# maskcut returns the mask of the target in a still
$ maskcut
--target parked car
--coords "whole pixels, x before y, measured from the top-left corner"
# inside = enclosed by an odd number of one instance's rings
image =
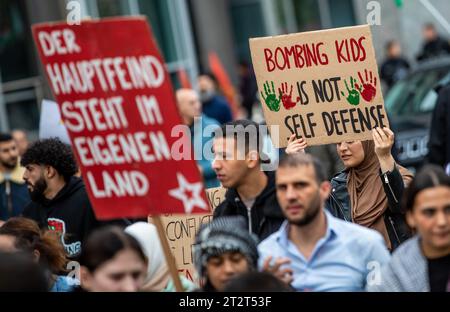
[[[428,151],[428,144],[432,113],[437,101],[438,89],[444,85],[450,83],[450,57],[434,59],[420,64],[414,69],[403,79],[397,82],[390,90],[385,99],[385,105],[390,119],[391,127],[396,135],[396,140],[397,158],[400,164],[414,171],[424,164]]]

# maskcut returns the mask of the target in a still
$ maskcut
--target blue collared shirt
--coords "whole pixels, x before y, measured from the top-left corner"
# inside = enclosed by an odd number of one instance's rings
[[[272,256],[274,260],[279,257],[291,258],[291,263],[286,265],[293,270],[293,281],[290,285],[298,291],[363,291],[369,279],[376,279],[381,267],[390,260],[390,254],[381,235],[376,231],[351,223],[343,221],[334,217],[325,210],[327,225],[326,235],[317,242],[310,259],[306,260],[297,248],[288,238],[288,231],[289,225],[287,221],[283,223],[279,230],[260,243],[258,249],[260,255],[259,262],[260,268],[267,256]]]

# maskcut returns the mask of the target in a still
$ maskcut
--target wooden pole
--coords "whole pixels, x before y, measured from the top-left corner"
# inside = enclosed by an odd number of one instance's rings
[[[157,229],[160,240],[166,259],[171,276],[177,292],[184,292],[178,272],[177,266],[166,237],[162,221],[159,215],[155,215],[151,217]]]

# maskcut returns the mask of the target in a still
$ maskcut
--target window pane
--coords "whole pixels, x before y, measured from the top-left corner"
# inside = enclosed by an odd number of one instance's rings
[[[101,17],[116,16],[129,14],[129,10],[128,1],[126,0],[97,0],[98,10],[100,18]],[[87,1],[91,1],[93,0],[89,0]]]
[[[298,31],[302,31],[315,30],[321,29],[320,15],[319,11],[318,2],[315,0],[294,0],[293,2],[297,21]]]
[[[167,63],[178,61],[175,44],[175,34],[171,26],[170,20],[169,9],[167,0],[139,0],[140,14],[146,15],[151,25],[152,30],[155,36],[159,46],[162,51],[164,58]]]
[[[34,74],[30,61],[29,50],[26,45],[31,41],[30,34],[26,25],[24,5],[23,1],[11,0],[0,0],[0,70],[2,75],[1,79],[3,82],[15,80],[28,77]]]
[[[249,45],[249,38],[265,36],[265,30],[261,8],[261,4],[259,3],[239,4],[237,3],[231,6],[231,12],[233,31],[236,47],[238,60],[245,60],[251,63],[251,59]]]
[[[355,25],[355,19],[354,14],[353,5],[351,0],[329,0],[328,3],[329,3],[330,13],[332,21],[332,27],[339,27],[350,26]]]
[[[10,129],[18,129],[33,130],[38,129],[39,125],[39,113],[38,108],[36,104],[36,100],[26,100],[28,101],[23,101],[11,103],[6,106]]]

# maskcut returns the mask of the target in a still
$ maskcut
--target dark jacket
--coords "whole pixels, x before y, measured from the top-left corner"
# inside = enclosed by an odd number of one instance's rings
[[[223,124],[233,120],[230,106],[224,97],[216,95],[209,100],[203,103],[203,114],[209,117],[214,119],[220,123],[218,124]]]
[[[6,220],[12,217],[19,216],[22,212],[24,208],[30,201],[29,193],[25,182],[22,177],[23,175],[24,168],[19,166],[19,163],[16,168],[7,176],[3,173],[0,173],[0,220]]]
[[[409,70],[410,66],[408,62],[403,58],[399,57],[397,58],[390,58],[384,61],[381,67],[380,72],[380,78],[386,82],[389,89],[399,80],[405,77]]]
[[[450,85],[447,85],[440,90],[436,106],[433,113],[430,131],[430,136],[428,148],[429,148],[428,160],[429,162],[443,167],[450,163]]]
[[[450,45],[448,41],[440,37],[437,37],[437,38],[424,44],[423,49],[420,55],[417,56],[417,61],[421,61],[432,58],[437,57],[448,54],[450,54]]]
[[[225,195],[225,200],[214,210],[214,217],[236,215],[243,215],[247,222],[247,226],[251,223],[252,232],[257,235],[260,241],[266,238],[270,235],[278,230],[284,220],[284,217],[276,197],[275,184],[275,174],[272,172],[266,172],[268,179],[267,185],[260,195],[257,196],[253,205],[249,212],[241,200],[236,189],[228,189]]]
[[[69,257],[77,257],[81,251],[81,246],[91,231],[100,225],[100,223],[95,216],[87,195],[82,179],[76,177],[72,177],[69,181],[53,199],[42,202],[32,202],[24,209],[23,216],[35,220],[41,228],[45,228],[61,233],[61,241]]]
[[[380,171],[380,176],[388,202],[388,208],[385,213],[384,220],[392,247],[392,250],[399,246],[404,241],[411,237],[411,232],[405,221],[405,213],[401,210],[400,200],[402,197],[404,189],[404,183],[401,175],[396,165],[393,171],[382,174]],[[331,180],[332,190],[326,203],[326,207],[334,216],[347,221],[352,222],[350,198],[347,187],[347,171],[341,171]]]

